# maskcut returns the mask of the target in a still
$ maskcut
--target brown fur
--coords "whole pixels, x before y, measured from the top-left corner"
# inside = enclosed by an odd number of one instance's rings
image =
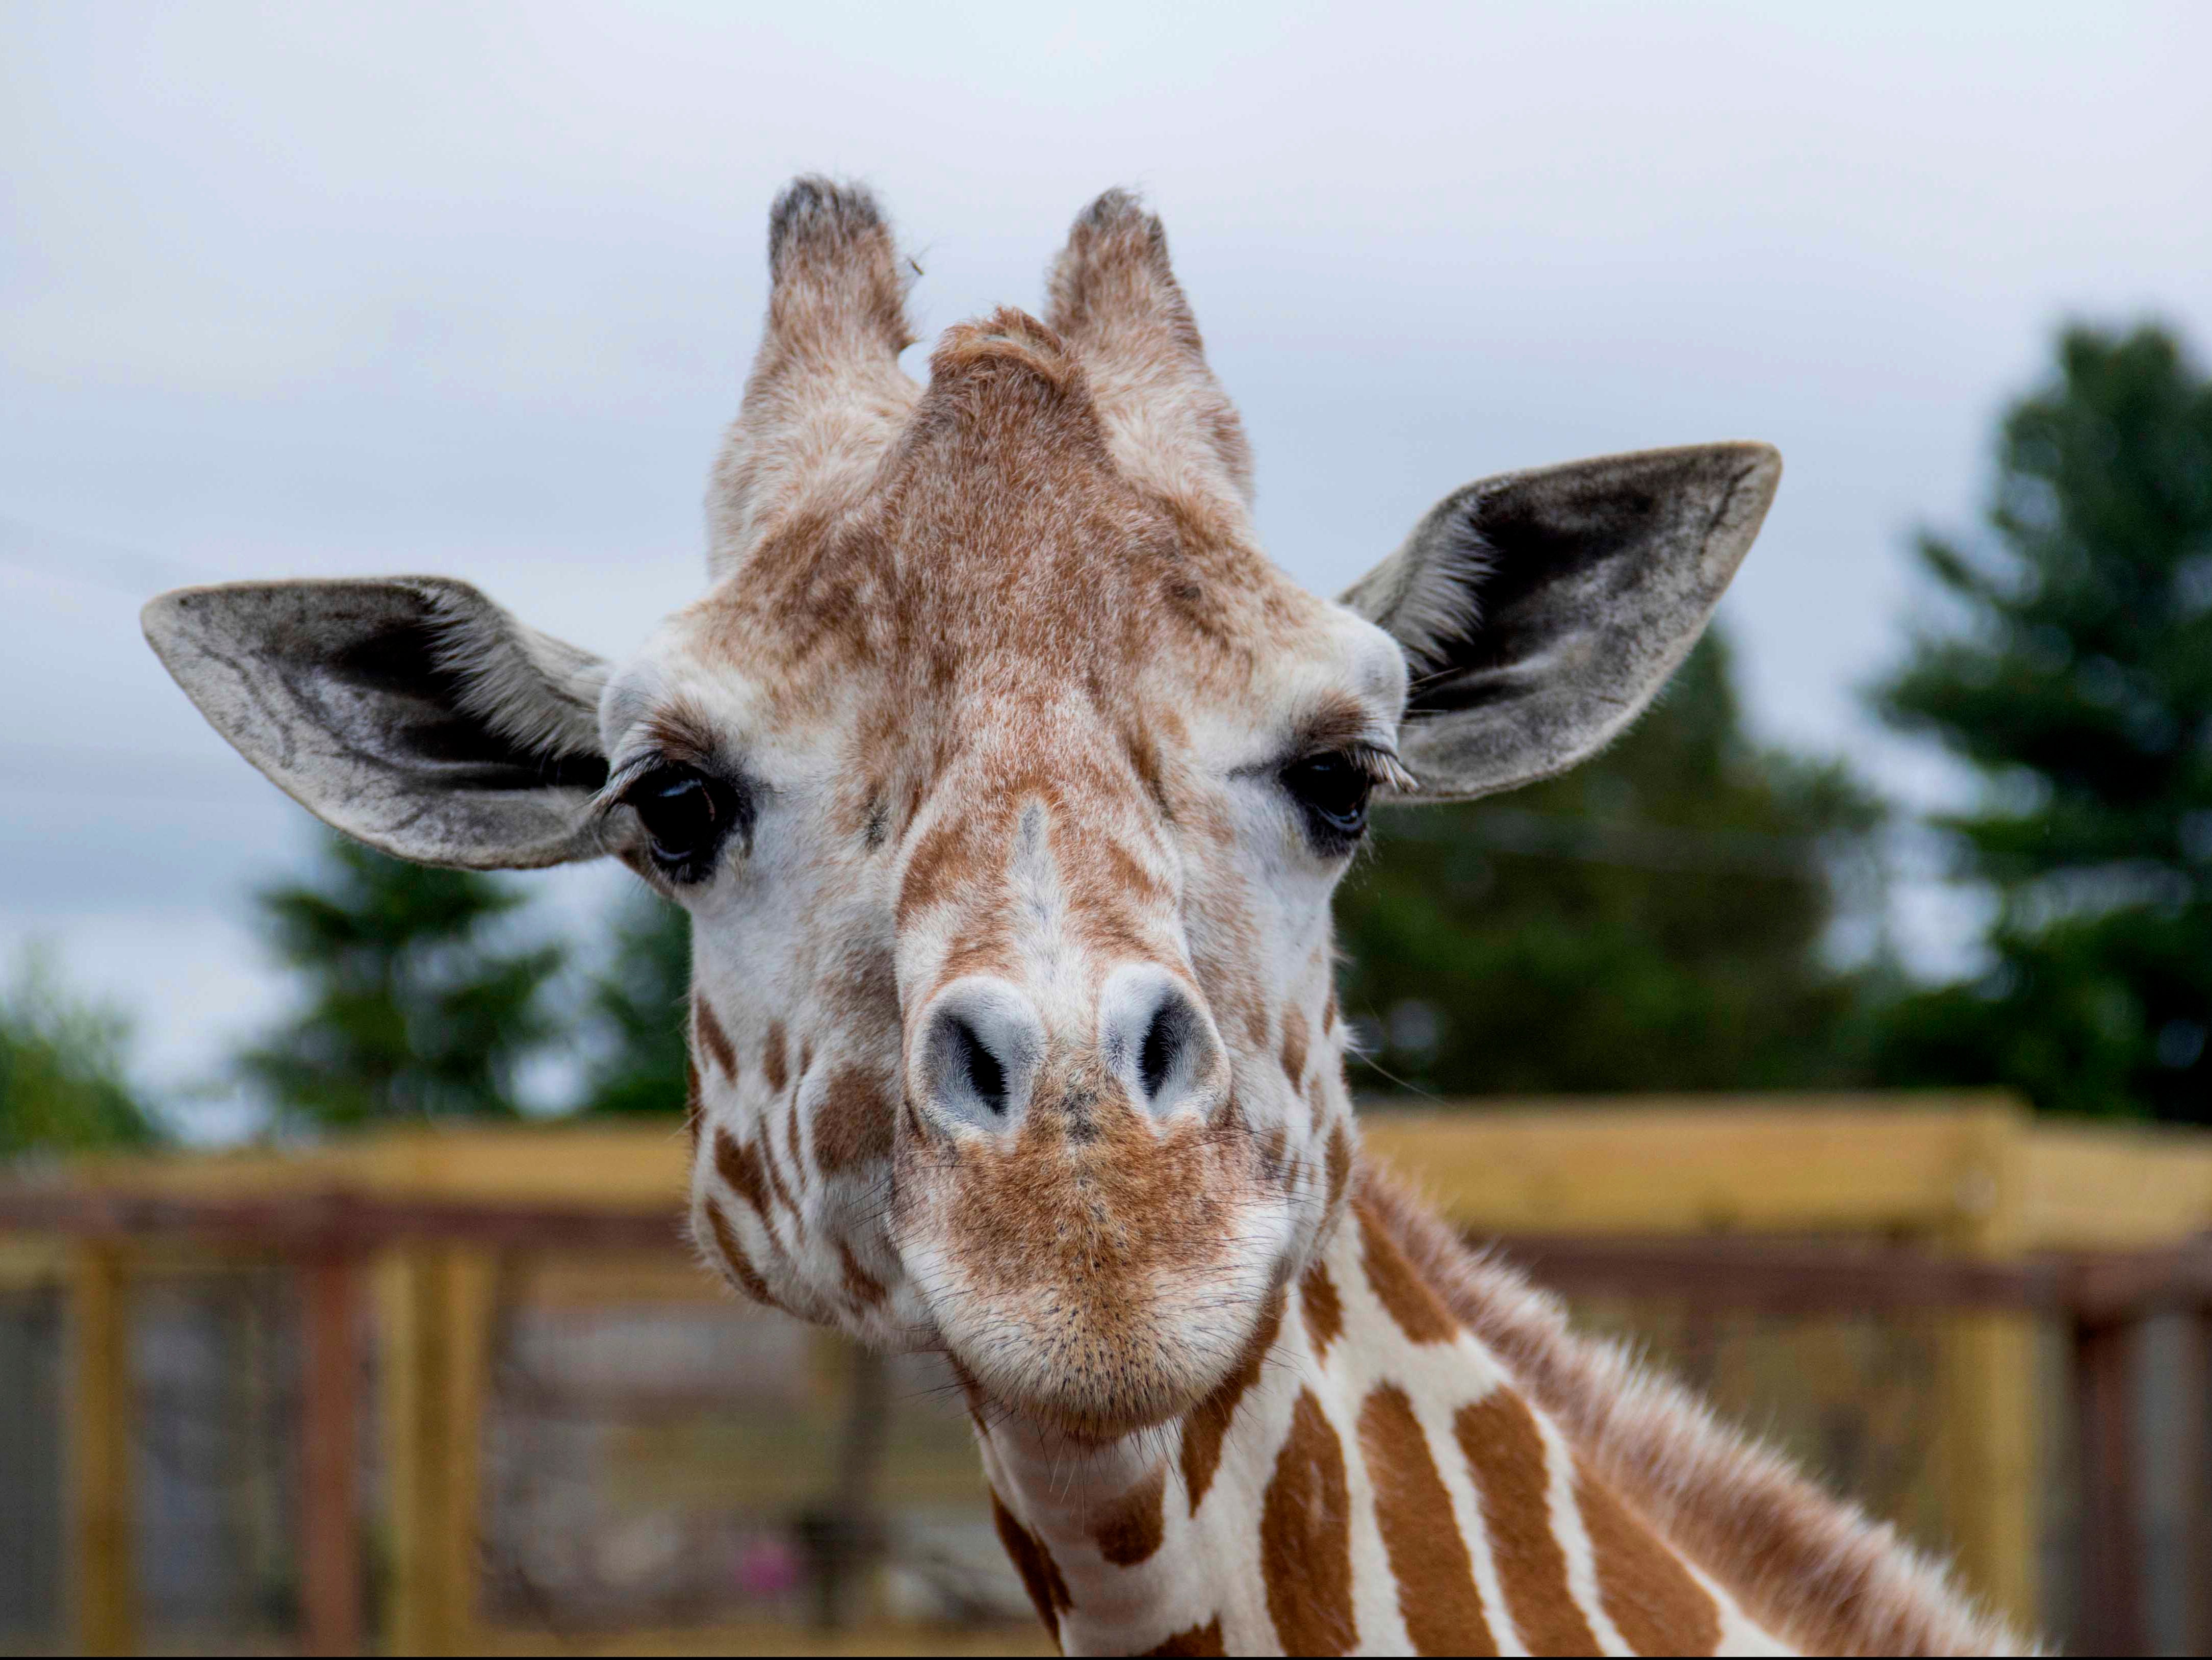
[[[1433,1290],[1425,1282],[1364,1195],[1355,1197],[1352,1208],[1362,1237],[1364,1269],[1371,1290],[1408,1339],[1418,1345],[1447,1342],[1458,1335],[1458,1323]]]
[[[1392,1182],[1368,1166],[1361,1171],[1360,1195],[1379,1226],[1398,1242],[1425,1281],[1510,1370],[1534,1402],[1563,1426],[1600,1481],[1644,1513],[1690,1559],[1729,1589],[1752,1618],[1805,1652],[1852,1655],[1967,1655],[2022,1651],[2026,1645],[2000,1621],[1973,1608],[1936,1567],[1901,1543],[1893,1530],[1820,1492],[1776,1456],[1723,1427],[1680,1387],[1637,1366],[1611,1345],[1573,1335],[1559,1304],[1498,1264],[1480,1259]]]
[[[814,1121],[816,1160],[825,1176],[872,1165],[890,1154],[895,1127],[891,1106],[876,1077],[863,1069],[848,1067],[831,1074]]]
[[[1148,1657],[1223,1657],[1226,1653],[1219,1618],[1216,1617],[1203,1627],[1193,1627],[1173,1634],[1145,1652]]]
[[[1497,1651],[1474,1579],[1472,1558],[1412,1402],[1401,1388],[1385,1384],[1370,1392],[1360,1412],[1358,1433],[1375,1492],[1376,1518],[1398,1592],[1398,1605],[1415,1653],[1422,1655],[1495,1655]]]
[[[1268,1609],[1286,1653],[1293,1655],[1337,1655],[1349,1652],[1359,1640],[1353,1614],[1350,1502],[1343,1444],[1311,1393],[1302,1389],[1293,1408],[1291,1426],[1264,1496],[1260,1523],[1261,1570]]]
[[[782,1309],[783,1305],[775,1297],[736,1239],[735,1234],[719,1207],[709,1203],[707,1210],[712,1237],[723,1264],[733,1279],[754,1300],[772,1308]]]
[[[1132,1566],[1149,1560],[1159,1548],[1164,1538],[1165,1523],[1164,1505],[1166,1468],[1163,1463],[1131,1491],[1102,1507],[1092,1525],[1092,1538],[1106,1561],[1120,1566]]]
[[[738,1075],[738,1066],[734,1049],[711,1007],[702,996],[693,999],[694,1031],[706,1047],[710,1058],[726,1078],[734,1080]]]
[[[1534,1656],[1595,1655],[1600,1651],[1596,1637],[1572,1597],[1565,1556],[1551,1517],[1546,1450],[1535,1421],[1525,1402],[1510,1389],[1499,1389],[1483,1400],[1463,1408],[1455,1415],[1455,1436],[1470,1470],[1506,1604],[1522,1642]]]
[[[1675,1557],[1608,1487],[1578,1464],[1575,1486],[1577,1499],[1592,1547],[1601,1599],[1607,1614],[1640,1656],[1708,1655],[1716,1650],[1722,1632],[1717,1606]]]
[[[1316,1362],[1325,1362],[1329,1346],[1342,1334],[1343,1318],[1341,1302],[1325,1265],[1318,1259],[1302,1274],[1299,1283],[1301,1309]]]
[[[1020,1524],[994,1493],[992,1507],[996,1531],[1057,1649],[1060,1614],[1073,1605],[1065,1580],[1043,1543]]]

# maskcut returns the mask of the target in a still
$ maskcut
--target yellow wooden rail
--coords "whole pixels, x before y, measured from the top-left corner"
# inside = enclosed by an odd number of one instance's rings
[[[1408,1177],[1464,1229],[1521,1235],[1796,1234],[1898,1238],[1997,1262],[2039,1250],[2131,1250],[2173,1243],[2212,1226],[2212,1134],[2120,1128],[2040,1126],[2006,1097],[1989,1095],[1787,1096],[1472,1103],[1448,1110],[1369,1114],[1364,1135],[1370,1155]],[[477,1444],[495,1262],[481,1250],[428,1243],[392,1249],[376,1267],[394,1555],[386,1628],[400,1652],[457,1652],[484,1638],[473,1621]],[[380,1197],[617,1209],[678,1204],[685,1186],[686,1139],[672,1122],[392,1132],[310,1151],[84,1160],[68,1172],[70,1184],[209,1198],[347,1188]],[[2040,1478],[2030,1316],[1978,1313],[1948,1319],[1942,1341],[1940,1446],[1960,1566],[1971,1584],[2030,1621],[2037,1609],[2036,1520]],[[130,1643],[125,1271],[114,1247],[0,1240],[0,1281],[73,1274],[77,1384],[70,1397],[77,1615],[87,1647],[121,1648]]]

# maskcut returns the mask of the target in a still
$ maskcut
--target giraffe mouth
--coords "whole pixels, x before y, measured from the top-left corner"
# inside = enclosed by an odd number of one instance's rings
[[[985,1400],[1078,1442],[1104,1442],[1176,1419],[1212,1392],[1239,1364],[1288,1261],[1291,1231],[1279,1200],[1253,1184],[1248,1137],[1231,1129],[1195,1123],[1158,1137],[1122,1115],[1107,1114],[1080,1137],[1032,1133],[1007,1147],[969,1146],[954,1164],[912,1158],[900,1173],[898,1244],[950,1355]]]

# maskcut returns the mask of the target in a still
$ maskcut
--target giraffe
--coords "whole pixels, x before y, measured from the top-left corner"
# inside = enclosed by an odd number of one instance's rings
[[[1486,479],[1449,494],[1339,603],[1305,593],[1260,551],[1244,431],[1208,364],[1157,217],[1116,190],[1079,215],[1050,273],[1044,317],[1007,308],[945,333],[919,385],[905,373],[907,268],[866,191],[805,177],[774,204],[766,331],[708,489],[708,588],[618,665],[531,630],[466,584],[434,577],[232,584],[167,593],[146,608],[149,642],[209,720],[267,776],[337,829],[401,858],[516,869],[611,854],[692,917],[690,1221],[702,1259],[746,1297],[884,1348],[941,1352],[968,1399],[1000,1534],[1054,1640],[1069,1652],[1991,1652],[2021,1645],[1926,1560],[1613,1348],[1572,1333],[1557,1305],[1461,1242],[1358,1151],[1334,983],[1328,898],[1364,837],[1370,800],[1467,800],[1567,768],[1624,730],[1691,647],[1758,530],[1780,475],[1772,449],[1739,442],[1613,457]]]

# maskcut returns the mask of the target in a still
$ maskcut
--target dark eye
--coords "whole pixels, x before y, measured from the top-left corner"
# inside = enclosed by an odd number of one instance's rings
[[[1340,753],[1328,753],[1303,759],[1285,768],[1281,775],[1284,785],[1302,808],[1313,841],[1326,854],[1347,852],[1364,831],[1372,784],[1370,774],[1351,757]]]
[[[633,784],[623,798],[637,812],[648,837],[653,858],[675,879],[690,882],[703,875],[738,812],[738,797],[727,785],[688,766],[672,764],[655,768]]]

